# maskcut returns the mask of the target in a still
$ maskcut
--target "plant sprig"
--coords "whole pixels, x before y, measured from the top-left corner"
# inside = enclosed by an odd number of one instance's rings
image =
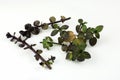
[[[61,45],[62,47],[61,49],[67,53],[67,55],[66,55],[66,59],[69,59],[69,60],[76,61],[76,60],[80,62],[85,60],[85,59],[88,59],[91,58],[91,56],[89,52],[85,51],[86,48],[87,47],[87,41],[89,41],[89,43],[91,46],[94,46],[97,43],[97,39],[99,39],[100,38],[100,32],[102,31],[103,27],[102,25],[96,26],[95,28],[92,28],[92,27],[87,27],[87,25],[86,24],[88,23],[83,21],[83,19],[78,19],[78,23],[80,24],[76,26],[76,32],[77,32],[77,35],[75,35],[73,31],[67,31],[68,28],[70,27],[68,25],[64,25],[60,27],[60,26],[58,26],[58,24],[54,24],[54,25],[52,25],[52,28],[55,29],[51,32],[51,36],[54,36],[59,33],[58,32],[60,32],[60,36],[58,37],[58,43],[57,44]],[[51,42],[48,41],[48,42],[46,41],[48,44],[52,44],[47,47],[52,47],[53,46],[53,43],[52,42],[53,42],[52,38],[50,36],[49,39],[51,39]],[[46,48],[46,47],[44,47],[46,44],[43,43],[43,48]],[[66,44],[66,42],[68,43]],[[49,50],[49,48],[47,48]],[[44,42],[44,41],[43,41]]]
[[[40,49],[36,50],[32,47],[36,45],[35,44],[29,45],[26,41],[27,39],[22,40],[20,35],[18,38],[14,35],[16,34],[12,35],[8,32],[6,35],[7,38],[11,38],[11,41],[14,41],[16,42],[14,43],[20,42],[22,44],[19,44],[19,47],[26,49],[29,49],[36,55],[34,56],[37,61],[40,59],[42,60],[42,64],[43,62],[49,69],[53,69],[52,68],[49,63],[47,59],[47,61],[40,55],[42,52],[42,50],[38,50]],[[15,40],[16,40],[17,41],[15,41]]]
[[[61,45],[61,47],[62,51],[66,52],[66,59],[69,60],[73,61],[77,61],[81,62],[87,59],[90,59],[91,57],[90,53],[86,51],[87,43],[88,41],[90,46],[95,46],[97,42],[97,39],[100,39],[100,33],[103,29],[103,25],[99,25],[94,28],[95,27],[89,27],[87,26],[87,22],[82,19],[78,19],[78,22],[79,24],[75,26],[76,30],[77,34],[76,34],[72,31],[67,30],[69,27],[69,25],[63,25],[61,26],[56,23],[62,22],[62,23],[72,18],[69,17],[67,18],[63,16],[61,16],[61,19],[57,21],[56,22],[56,18],[53,16],[49,18],[50,23],[42,23],[38,20],[34,21],[33,24],[33,25],[29,23],[27,24],[25,24],[25,31],[22,30],[18,32],[26,39],[22,39],[21,36],[17,37],[15,36],[15,32],[12,36],[9,32],[6,34],[7,38],[11,38],[10,42],[11,41],[14,41],[15,43],[20,42],[19,47],[26,49],[29,49],[36,55],[34,56],[37,61],[38,61],[40,58],[42,62],[38,63],[42,66],[45,66],[49,68],[50,69],[52,69],[51,64],[53,64],[55,57],[54,56],[50,56],[52,57],[47,59],[49,60],[46,60],[41,56],[42,50],[38,49],[36,51],[33,47],[37,45],[35,44],[29,44],[25,41],[30,38],[31,38],[31,34],[38,35],[40,33],[41,27],[43,30],[47,30],[50,24],[51,28],[52,26],[53,31],[51,32],[51,36],[48,36],[44,38],[42,42],[39,43],[42,43],[44,49],[50,50],[50,47],[53,47],[54,44]],[[50,37],[58,34],[59,32],[58,41],[59,42],[54,42],[52,38]]]
[[[23,36],[29,38],[31,37],[31,34],[38,35],[40,32],[40,28],[44,29],[42,30],[47,30],[50,24],[52,27],[54,24],[62,22],[63,23],[68,20],[72,18],[70,17],[66,18],[63,16],[61,16],[61,19],[57,21],[56,22],[56,18],[53,16],[49,18],[50,23],[43,23],[38,20],[34,21],[33,24],[33,25],[29,23],[25,24],[24,28],[25,26],[25,32],[24,30],[20,30],[19,33]]]

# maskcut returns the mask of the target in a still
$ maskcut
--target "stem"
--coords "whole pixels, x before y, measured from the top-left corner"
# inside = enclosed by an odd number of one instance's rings
[[[51,43],[55,44],[60,45],[59,43],[53,42]]]
[[[13,38],[20,42],[24,44],[28,47],[29,47],[29,49],[33,51],[35,54],[36,55],[38,55],[40,59],[44,62],[49,69],[53,69],[52,68],[42,56],[36,52],[36,50],[24,40],[22,40],[16,37],[17,36],[12,36]]]
[[[48,42],[51,43],[55,44],[60,45],[59,43],[53,42]],[[44,42],[39,42],[42,43]]]
[[[46,23],[48,25],[55,24],[56,23],[63,22],[67,20],[71,19],[71,17],[69,17],[63,20],[62,19],[54,22]],[[39,26],[36,27],[40,27],[44,26],[44,23]]]

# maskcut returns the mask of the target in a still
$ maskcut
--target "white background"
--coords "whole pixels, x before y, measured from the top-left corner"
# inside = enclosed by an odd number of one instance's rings
[[[0,0],[0,80],[120,80],[120,23],[120,0],[18,0]],[[8,40],[5,35],[8,32],[17,32],[17,35],[19,35],[18,31],[22,29],[23,31],[24,27],[24,24],[28,23],[32,23],[35,20],[39,20],[43,22],[49,22],[48,17],[53,16],[57,17],[57,20],[59,20],[61,15],[63,15],[67,17],[71,17],[72,19],[64,23],[65,24],[71,25],[69,29],[75,31],[75,25],[77,25],[77,19],[82,18],[86,21],[88,22],[88,26],[93,27],[94,27],[101,24],[104,25],[104,29],[101,33],[101,39],[99,39],[97,45],[93,47],[88,46],[86,50],[90,52],[92,58],[81,63],[73,62],[65,60],[65,53],[61,51],[61,47],[59,46],[52,47],[50,51],[46,50],[42,48],[42,45],[38,43],[46,36],[50,35],[51,30],[52,31],[51,27],[47,32],[42,30],[40,35],[36,36],[34,36],[27,42],[31,43],[35,43],[39,44],[34,48],[38,49],[43,49],[43,52],[44,51],[42,55],[47,59],[50,55],[54,55],[57,58],[55,62],[52,66],[52,70],[45,69],[40,66],[39,67],[39,62],[38,62],[34,59],[33,54],[30,50],[24,50],[20,48],[16,45]],[[56,36],[52,38],[56,41]]]

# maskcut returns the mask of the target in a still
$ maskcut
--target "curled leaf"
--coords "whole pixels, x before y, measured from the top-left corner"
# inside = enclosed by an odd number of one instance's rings
[[[65,42],[69,42],[73,41],[76,37],[74,33],[72,31],[68,31],[65,38],[64,39]]]
[[[37,27],[40,25],[40,21],[39,20],[35,20],[37,21],[34,21],[33,25]]]
[[[56,20],[57,19],[53,16],[49,18],[50,22],[55,22]]]
[[[48,29],[48,24],[44,23],[44,25],[42,27],[43,31],[44,30]]]

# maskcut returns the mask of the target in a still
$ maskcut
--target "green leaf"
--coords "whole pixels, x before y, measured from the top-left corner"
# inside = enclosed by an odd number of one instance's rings
[[[80,57],[77,57],[77,61],[81,62],[85,60],[86,59],[82,56],[78,56]]]
[[[80,45],[83,41],[77,38],[75,39],[74,39],[72,43],[77,46],[78,45]]]
[[[78,51],[78,47],[72,44],[71,43],[68,47],[68,51]]]
[[[49,51],[49,45],[45,39],[44,38],[42,44],[43,42],[43,48],[47,48]]]
[[[94,33],[96,33],[96,29],[95,28],[91,28],[91,32]]]
[[[97,31],[97,32],[101,32],[103,29],[103,25],[100,25],[95,28]]]
[[[73,56],[72,52],[68,52],[70,53],[67,53],[66,58],[67,59],[72,60]]]
[[[77,25],[76,27],[76,31],[77,33],[81,32],[81,30],[80,25]]]
[[[43,31],[44,30],[48,29],[48,24],[44,23],[44,26],[42,26]]]
[[[62,51],[67,51],[68,46],[66,45],[62,45]]]
[[[51,36],[55,36],[59,31],[60,30],[53,30],[51,34]]]
[[[82,56],[86,59],[87,59],[91,58],[91,56],[88,52],[84,51],[82,54]]]
[[[78,50],[84,50],[86,47],[86,43],[83,38],[78,39],[77,37],[76,39],[74,39],[72,43],[74,43],[72,44],[76,46],[80,49]],[[77,49],[77,48],[76,47],[76,49]]]
[[[100,39],[98,38],[100,38],[100,34],[99,33],[95,33],[96,38]]]
[[[61,44],[63,43],[63,39],[60,37],[58,37],[58,43]]]
[[[85,37],[83,32],[80,32],[77,36],[79,39],[82,38],[84,39]]]
[[[88,23],[86,22],[83,23],[84,25]]]
[[[52,38],[48,36],[45,38],[47,42],[53,42]]]
[[[64,25],[60,28],[63,29],[68,29],[70,27],[68,25]]]
[[[93,46],[97,43],[97,39],[94,37],[90,39],[89,42],[90,45]]]
[[[82,25],[82,31],[85,32],[86,32],[87,28],[87,26],[86,25]]]
[[[53,45],[53,43],[52,42],[48,42],[49,46],[52,47]]]
[[[60,36],[64,39],[68,39],[69,37],[69,33],[65,31],[61,31],[63,32],[60,32]]]
[[[49,37],[44,38],[46,39],[43,39],[42,45],[43,43],[43,48],[47,48],[49,51],[49,47],[52,47],[53,45],[53,40]]]
[[[85,42],[83,42],[78,46],[80,51],[81,49],[82,51],[85,50],[85,49],[87,45]]]
[[[83,19],[78,19],[79,24],[80,23],[83,23]]]
[[[49,18],[50,22],[55,22],[56,20],[57,19],[53,16]]]
[[[58,24],[53,24],[52,27],[54,29],[58,29],[59,28]]]
[[[92,32],[86,32],[86,34],[85,38],[87,39],[91,39],[93,36]]]

